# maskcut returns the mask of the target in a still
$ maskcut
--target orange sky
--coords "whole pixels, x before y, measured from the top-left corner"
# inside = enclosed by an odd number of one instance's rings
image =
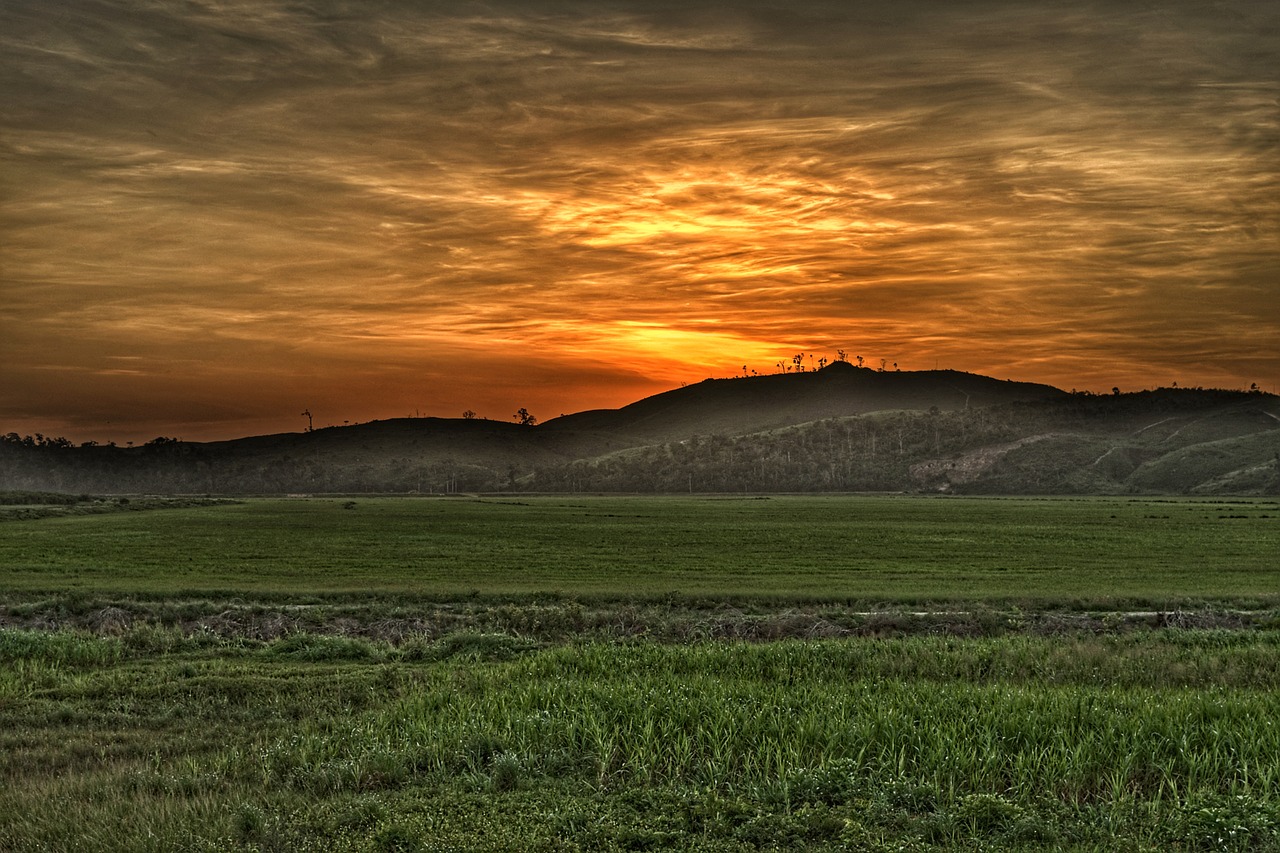
[[[0,359],[0,431],[40,432],[83,440],[209,439],[304,428],[307,408],[321,425],[416,414],[456,417],[466,408],[502,420],[523,405],[539,417],[624,403],[687,382],[772,367],[800,351],[833,357],[837,349],[913,369],[950,368],[1092,390],[1178,384],[1273,389],[1280,377],[1280,5],[1270,2],[1065,4],[1054,2],[737,2],[709,10],[679,2],[273,2],[269,0],[13,0],[0,34]]]

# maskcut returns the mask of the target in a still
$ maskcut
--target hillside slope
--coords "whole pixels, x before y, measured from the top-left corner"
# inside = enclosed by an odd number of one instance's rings
[[[1033,400],[1062,398],[1066,393],[1049,385],[1008,381],[954,371],[882,372],[838,362],[818,371],[727,379],[714,379],[647,398],[616,410],[595,410],[561,417],[540,426],[547,433],[606,434],[636,446],[687,439],[694,435],[739,435],[819,420],[887,410],[951,410]]]
[[[551,491],[912,491],[1004,494],[1280,494],[1280,398],[1256,393],[1172,390],[1106,397],[1072,396],[949,411],[887,411],[823,420],[738,436],[712,435],[629,449],[544,470],[524,481],[528,487]]]
[[[620,409],[579,412],[534,427],[479,419],[401,419],[212,443],[189,443],[160,439],[141,447],[75,447],[66,442],[35,442],[9,434],[0,444],[0,490],[36,490],[75,493],[251,494],[373,492],[443,493],[512,490],[543,491],[902,491],[1039,494],[1280,494],[1280,397],[1253,392],[1172,389],[1107,396],[1069,394],[1048,386],[1004,381],[951,371],[877,372],[839,363],[821,371],[704,382],[648,398]]]

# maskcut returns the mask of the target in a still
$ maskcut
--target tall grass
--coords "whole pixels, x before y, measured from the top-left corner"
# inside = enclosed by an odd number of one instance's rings
[[[123,657],[124,645],[120,639],[111,637],[101,637],[79,632],[49,632],[18,630],[0,630],[0,664],[15,665],[24,662],[38,662],[47,666],[60,667],[95,667],[108,666],[119,661]]]
[[[1280,821],[1280,702],[1280,637],[1270,632],[1166,632],[1109,637],[960,639],[942,637],[674,645],[594,642],[548,648],[500,635],[466,635],[392,645],[347,638],[292,636],[253,646],[168,643],[129,632],[112,639],[0,632],[4,679],[0,681],[0,849],[215,850],[545,849],[822,850],[938,847],[1275,850]]]
[[[529,772],[554,776],[576,773],[602,786],[676,783],[736,791],[837,766],[857,780],[908,778],[946,799],[980,793],[1081,802],[1180,799],[1192,794],[1274,795],[1280,792],[1280,696],[1269,690],[1247,689],[1203,691],[1137,686],[1025,683],[970,684],[859,675],[856,656],[838,644],[785,643],[768,646],[711,646],[692,649],[647,645],[570,647],[504,666],[445,674],[423,693],[337,730],[327,727],[300,735],[263,767],[270,781],[323,786],[334,763],[363,764],[384,775],[391,768],[442,775],[486,772],[498,755],[510,756]]]

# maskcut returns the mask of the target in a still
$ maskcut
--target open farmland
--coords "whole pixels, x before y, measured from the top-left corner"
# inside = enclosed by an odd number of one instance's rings
[[[519,498],[271,500],[167,508],[163,502],[101,502],[92,511],[0,521],[0,850],[687,850],[691,851],[969,849],[1280,850],[1280,618],[1280,505],[1276,501],[851,497]]]
[[[136,627],[116,636],[0,631],[0,850],[579,850],[694,850],[698,851],[924,849],[1276,850],[1280,813],[1280,692],[1280,636],[1275,632],[1167,631],[1115,637],[959,639],[933,637],[676,645],[596,642],[542,648],[503,635],[461,635],[400,645],[302,633],[260,643]]]
[[[764,498],[638,498],[634,497],[259,499],[224,505],[72,516],[5,523],[0,529],[0,583],[6,592],[28,596],[71,592],[122,597],[225,596],[246,597],[384,595],[456,598],[555,594],[582,598],[653,599],[675,594],[724,600],[759,599],[912,604],[999,602],[1045,607],[1083,603],[1176,607],[1187,602],[1254,603],[1280,596],[1280,503],[1274,500],[1168,499],[1018,499],[796,496]]]

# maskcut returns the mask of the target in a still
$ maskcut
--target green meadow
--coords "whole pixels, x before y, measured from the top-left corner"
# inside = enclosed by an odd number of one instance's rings
[[[222,594],[253,596],[339,595],[504,596],[550,593],[580,597],[651,598],[675,594],[721,598],[921,603],[944,602],[1022,602],[1036,607],[1081,602],[1123,602],[1162,606],[1188,601],[1248,602],[1277,599],[1280,505],[1276,500],[1116,499],[1035,499],[791,496],[760,498],[609,497],[258,499],[232,504],[77,515],[0,523],[0,585],[23,595],[75,592],[143,597]]]
[[[1280,821],[1280,632],[1157,632],[1118,636],[800,640],[672,645],[643,641],[542,646],[505,635],[462,635],[396,644],[299,633],[260,643],[137,626],[115,637],[12,631],[0,632],[0,850],[338,850],[342,851],[665,850],[1276,850]]]
[[[317,498],[192,505],[141,500],[92,502],[0,522],[0,851],[243,851],[1280,850],[1280,503],[1263,500],[986,499],[780,496],[767,498]]]

